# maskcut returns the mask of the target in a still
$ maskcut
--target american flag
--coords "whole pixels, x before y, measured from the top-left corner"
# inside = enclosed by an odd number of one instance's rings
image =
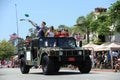
[[[10,35],[10,39],[13,40],[17,39],[18,37],[19,36],[15,33],[14,33]]]

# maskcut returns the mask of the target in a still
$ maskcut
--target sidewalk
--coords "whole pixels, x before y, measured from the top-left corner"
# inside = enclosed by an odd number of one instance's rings
[[[91,71],[95,71],[102,72],[115,72],[115,70],[113,69],[104,69],[96,68],[92,68]],[[78,70],[78,68],[74,69],[66,68],[62,68],[60,69],[71,70]]]
[[[115,72],[114,69],[103,69],[95,68],[90,71],[95,71],[106,72]]]

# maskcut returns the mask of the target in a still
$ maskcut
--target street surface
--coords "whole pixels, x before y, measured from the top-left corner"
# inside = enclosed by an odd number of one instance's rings
[[[103,71],[96,71],[92,70],[89,74],[82,74],[78,72],[80,71],[76,70],[63,70],[65,69],[60,70],[60,72],[58,74],[54,75],[43,75],[42,70],[40,69],[31,69],[29,74],[21,74],[20,69],[18,68],[0,68],[0,80],[120,80],[120,72],[116,72],[108,71],[109,72]]]

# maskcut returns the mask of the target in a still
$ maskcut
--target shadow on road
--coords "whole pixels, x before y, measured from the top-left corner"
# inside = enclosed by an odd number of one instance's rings
[[[70,71],[72,72],[68,71],[70,72],[64,71],[60,71],[60,72],[52,74],[52,76],[61,75],[77,75],[81,74],[82,76],[82,73],[78,72],[74,72]],[[40,73],[29,73],[31,74],[44,75],[41,71]],[[96,74],[98,73],[91,72],[89,73],[87,74]],[[50,74],[50,76],[51,76],[51,75]]]

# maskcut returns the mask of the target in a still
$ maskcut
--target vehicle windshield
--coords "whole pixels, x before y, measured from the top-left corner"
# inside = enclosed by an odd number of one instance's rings
[[[59,39],[58,40],[58,47],[75,47],[76,46],[75,41],[73,38],[61,38]]]
[[[73,38],[41,38],[40,41],[40,47],[46,47],[44,46],[51,47],[75,47],[76,45],[75,39]]]

